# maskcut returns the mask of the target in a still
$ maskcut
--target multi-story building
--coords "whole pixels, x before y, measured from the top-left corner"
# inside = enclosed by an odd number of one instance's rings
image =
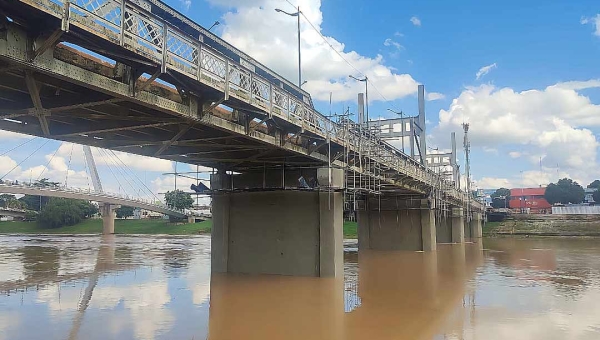
[[[544,186],[539,188],[516,188],[511,190],[509,205],[510,208],[524,213],[551,213],[552,206],[548,203],[544,197],[546,188]]]

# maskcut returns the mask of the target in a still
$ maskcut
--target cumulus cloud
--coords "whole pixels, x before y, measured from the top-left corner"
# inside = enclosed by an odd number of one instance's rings
[[[497,67],[497,64],[495,63],[489,65],[481,67],[476,74],[476,80],[478,80],[489,73],[491,71]]]
[[[414,16],[410,18],[411,23],[415,26],[421,26],[421,21],[418,17]]]
[[[581,21],[580,22],[585,25],[589,24],[593,26],[594,30],[593,34],[600,37],[600,14],[598,14],[594,17],[590,18],[582,17]]]
[[[357,82],[349,78],[350,74],[361,76],[353,67],[369,77],[370,83],[377,87],[388,100],[392,100],[416,93],[418,84],[411,75],[396,73],[393,68],[385,65],[381,55],[371,56],[362,55],[355,51],[348,50],[344,44],[332,37],[325,36],[325,40],[309,25],[307,18],[321,34],[323,18],[321,10],[321,0],[302,0],[298,3],[305,17],[301,17],[302,61],[303,78],[309,81],[304,87],[316,100],[329,100],[329,93],[334,92],[333,101],[354,100],[357,93],[364,91],[364,83]],[[293,82],[297,81],[297,28],[295,19],[274,10],[278,8],[293,11],[286,3],[276,0],[209,0],[210,4],[231,9],[222,16],[222,37],[254,58]],[[370,100],[382,100],[381,96],[375,94]],[[347,65],[346,60],[353,66]]]
[[[541,175],[539,171],[532,173],[531,178],[520,181],[530,185],[546,183],[557,179],[556,173],[585,182],[599,175],[597,160],[598,140],[590,128],[600,126],[600,106],[592,103],[589,98],[579,93],[581,89],[600,87],[600,82],[596,80],[559,83],[540,90],[535,89],[518,92],[510,88],[497,88],[491,85],[484,85],[466,88],[452,103],[448,109],[439,111],[439,124],[433,131],[433,139],[443,144],[450,132],[462,132],[461,123],[466,122],[470,123],[469,135],[473,147],[497,148],[501,146],[518,146],[521,151],[511,151],[508,155],[512,158],[527,157],[523,158],[537,168],[541,157],[545,175]]]
[[[426,95],[426,99],[427,101],[431,101],[440,100],[445,98],[445,95],[441,93],[433,92],[428,92]]]

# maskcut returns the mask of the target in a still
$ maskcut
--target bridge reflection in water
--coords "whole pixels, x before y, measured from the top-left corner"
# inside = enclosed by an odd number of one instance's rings
[[[345,253],[345,279],[256,275],[218,274],[210,275],[210,243],[208,237],[164,238],[129,237],[104,238],[92,237],[4,237],[0,238],[0,291],[0,333],[11,339],[59,338],[64,339],[417,339],[493,339],[516,338],[528,339],[597,338],[599,309],[596,305],[600,292],[600,245],[591,240],[486,240],[486,252],[480,244],[440,245],[437,253],[365,251]]]

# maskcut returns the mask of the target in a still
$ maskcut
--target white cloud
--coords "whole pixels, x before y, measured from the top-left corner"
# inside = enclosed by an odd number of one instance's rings
[[[512,182],[505,178],[485,177],[482,178],[478,180],[474,181],[473,181],[476,186],[481,189],[495,189],[503,187],[506,188],[512,188],[513,186]]]
[[[399,43],[395,41],[390,38],[388,38],[384,41],[383,45],[388,47],[392,46],[394,47],[398,50],[402,50],[404,47]]]
[[[589,18],[582,17],[581,21],[581,24],[590,24],[594,26],[595,30],[593,34],[600,37],[600,14],[597,14],[595,17]]]
[[[295,83],[297,79],[297,43],[296,36],[297,32],[296,21],[289,16],[276,12],[274,8],[292,9],[283,2],[276,0],[208,0],[211,4],[232,9],[222,16],[222,37],[254,58]],[[364,91],[364,83],[354,81],[347,76],[351,74],[359,76],[358,72],[335,53],[312,28],[303,17],[301,21],[302,63],[303,78],[309,82],[304,87],[316,100],[329,100],[329,93],[334,92],[333,101],[355,100],[357,93]],[[349,51],[344,44],[331,37],[326,37],[327,42],[333,46],[335,50],[361,72],[367,75],[372,85],[376,86],[389,101],[416,93],[418,84],[409,74],[397,74],[391,67],[385,65],[381,54],[372,57],[362,55],[355,51]],[[321,10],[321,0],[300,0],[297,4],[319,32],[324,19]],[[376,91],[370,100],[382,100]]]
[[[512,158],[520,158],[523,154],[520,152],[515,151],[511,151],[510,153],[509,151],[509,156]]]
[[[498,150],[495,148],[487,147],[483,147],[483,151],[487,153],[498,154]]]
[[[182,7],[187,11],[191,7],[192,1],[193,0],[180,0]]]
[[[399,33],[398,31],[394,33],[394,36],[399,37],[404,37],[404,34],[400,32]]]
[[[421,21],[418,17],[414,16],[410,18],[411,23],[415,26],[421,26]]]
[[[476,74],[476,80],[478,80],[482,77],[488,74],[489,72],[497,67],[497,64],[495,63],[489,65],[481,67]]]
[[[10,171],[13,170],[7,177],[7,178],[11,178],[15,173],[20,173],[20,167],[17,167],[17,162],[8,156],[4,155],[5,156],[0,156],[0,176],[4,176],[6,174]]]
[[[32,138],[31,136],[19,133],[4,130],[0,130],[0,139],[3,140],[11,140],[27,138]]]
[[[491,85],[485,85],[467,88],[453,101],[448,109],[439,111],[439,125],[433,130],[433,137],[439,145],[445,143],[449,132],[462,133],[461,123],[466,122],[470,123],[469,135],[473,147],[497,148],[502,145],[517,146],[521,151],[508,153],[511,158],[526,156],[532,167],[539,168],[539,157],[543,158],[543,166],[559,170],[562,174],[584,182],[592,179],[600,174],[596,156],[599,144],[597,138],[588,127],[600,126],[600,106],[592,103],[589,98],[578,93],[576,89],[600,87],[600,80],[573,82],[559,83],[541,90],[534,89],[518,92],[510,88],[497,88]],[[546,182],[552,178],[540,178],[539,170],[537,175],[529,181],[535,183]]]
[[[428,92],[426,95],[426,99],[427,101],[431,101],[440,100],[445,98],[445,95],[441,93],[433,92]]]

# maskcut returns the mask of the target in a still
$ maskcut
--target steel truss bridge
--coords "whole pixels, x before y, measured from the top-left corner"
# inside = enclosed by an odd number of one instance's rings
[[[450,204],[481,209],[480,203],[470,201],[466,192],[419,161],[401,152],[371,132],[348,120],[332,121],[315,110],[309,94],[158,0],[0,0],[0,129],[193,164],[200,164],[221,170],[241,173],[259,170],[331,166],[346,170],[346,189],[359,194],[377,194],[429,196]]]

